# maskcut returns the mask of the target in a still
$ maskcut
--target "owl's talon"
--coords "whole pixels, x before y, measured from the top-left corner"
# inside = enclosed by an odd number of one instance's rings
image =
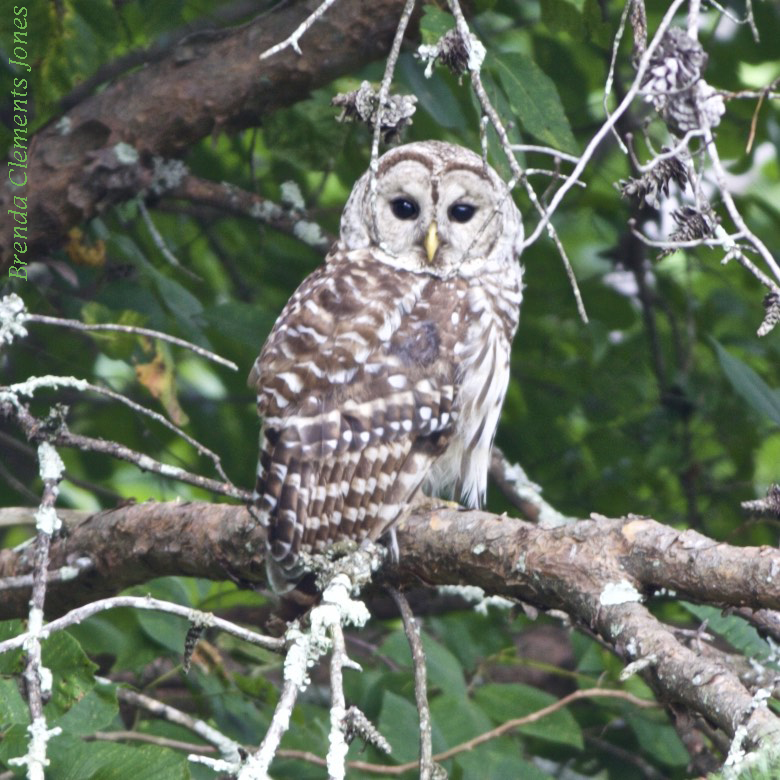
[[[456,501],[435,497],[423,496],[414,500],[411,506],[412,511],[417,512],[433,512],[439,509],[464,510],[464,507]]]

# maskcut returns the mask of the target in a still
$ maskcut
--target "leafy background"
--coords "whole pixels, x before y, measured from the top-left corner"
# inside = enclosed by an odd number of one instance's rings
[[[620,198],[614,184],[631,173],[616,144],[607,141],[587,170],[587,188],[572,191],[553,219],[578,275],[591,323],[581,324],[556,249],[544,239],[525,252],[526,298],[512,359],[512,378],[497,440],[510,460],[521,462],[552,503],[570,515],[638,513],[739,544],[777,544],[777,529],[768,523],[746,522],[738,502],[763,495],[780,470],[780,334],[757,339],[762,292],[751,277],[710,249],[674,254],[638,272],[650,290],[648,306],[615,288],[637,277],[617,265],[626,262],[626,223],[635,205]],[[133,202],[114,208],[84,226],[48,264],[30,269],[30,282],[11,285],[33,311],[89,321],[140,324],[180,336],[215,350],[242,368],[235,374],[165,345],[131,337],[89,337],[39,325],[0,357],[4,384],[47,372],[89,378],[162,411],[222,457],[225,470],[238,485],[253,484],[258,422],[244,376],[291,290],[323,259],[300,241],[248,220],[194,210],[190,204],[163,199],[149,205],[155,224],[180,262],[201,278],[196,281],[166,263]],[[188,676],[179,668],[186,625],[172,618],[117,609],[47,641],[43,660],[54,671],[55,687],[45,715],[64,732],[50,743],[51,778],[208,778],[214,773],[186,762],[185,752],[145,743],[94,741],[95,732],[125,730],[197,742],[187,730],[117,704],[117,680],[207,719],[236,740],[256,745],[268,722],[279,691],[280,659],[220,635],[206,635]],[[583,687],[615,684],[622,665],[598,644],[557,624],[491,608],[485,614],[466,609],[423,619],[436,752]],[[621,6],[616,0],[478,0],[472,26],[489,51],[482,77],[514,140],[580,153],[603,118],[603,88]],[[346,76],[243,134],[203,139],[184,159],[191,172],[280,200],[284,181],[299,185],[312,218],[333,235],[351,185],[367,166],[371,139],[366,129],[334,122],[333,95],[382,78],[383,61]],[[583,702],[446,762],[451,778],[551,778],[564,764],[575,778],[686,777],[687,753],[661,710],[639,710],[614,700]],[[107,62],[156,42],[165,44],[183,24],[211,16],[225,4],[200,0],[158,3],[153,0],[38,0],[28,4],[36,129],[61,117],[60,99]],[[347,645],[365,672],[347,674],[347,697],[375,720],[395,749],[391,761],[413,760],[418,741],[409,652],[397,619],[376,620]],[[737,200],[750,225],[772,249],[780,245],[780,178],[774,149],[780,140],[777,102],[766,101],[756,115],[756,143],[745,151],[757,102],[734,100],[716,135],[730,171],[742,178]],[[757,89],[780,75],[774,32],[780,24],[778,4],[758,1],[754,10],[762,41],[709,12],[699,35],[710,56],[706,80],[724,90]],[[469,85],[439,68],[428,81],[409,47],[399,61],[394,90],[419,96],[418,110],[405,140],[439,138],[479,149],[479,113]],[[207,493],[92,454],[68,451],[60,505],[94,510],[127,499],[213,499]],[[64,392],[42,394],[33,409],[43,414],[55,401],[67,404],[73,431],[116,440],[173,464],[208,473],[208,464],[168,431],[107,400]],[[266,599],[228,584],[169,577],[134,589],[251,623]],[[0,657],[0,766],[24,751],[28,713],[17,684],[19,653]],[[2,428],[2,475],[12,474],[25,489],[0,479],[0,503],[35,506],[41,491],[33,452],[11,428]],[[757,657],[768,652],[764,642],[735,618],[669,600],[653,606],[664,619],[695,627],[703,619],[738,650]],[[282,746],[326,753],[329,700],[325,678],[315,677]],[[421,38],[430,43],[452,25],[449,15],[429,4],[421,21]],[[322,778],[324,769],[291,759],[277,762],[274,777]],[[12,73],[1,65],[0,115],[8,123]],[[621,44],[618,85],[630,84],[630,41]],[[2,546],[11,547],[30,535],[30,528],[0,528]],[[652,32],[667,5],[651,1],[647,9]],[[510,508],[494,488],[487,507],[497,513]],[[491,161],[504,174],[508,169],[491,135]],[[0,42],[11,40],[10,12],[0,20]],[[645,684],[633,677],[623,688],[649,697]],[[353,744],[352,756],[377,761],[380,757]],[[20,631],[14,622],[0,624],[0,639]],[[631,118],[637,128],[648,112],[638,103]],[[517,202],[533,224],[529,200],[518,192]],[[531,156],[522,162],[539,167],[550,160]],[[1,125],[0,144],[8,145],[9,129]],[[657,333],[657,349],[651,348],[648,325]]]

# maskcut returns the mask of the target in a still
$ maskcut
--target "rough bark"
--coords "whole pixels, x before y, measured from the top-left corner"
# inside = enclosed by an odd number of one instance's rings
[[[756,706],[749,691],[724,656],[692,651],[638,599],[649,599],[659,586],[675,590],[679,598],[725,606],[780,611],[780,550],[768,547],[737,547],[716,542],[693,531],[678,531],[643,517],[612,519],[597,517],[553,529],[542,529],[520,520],[478,512],[445,508],[414,515],[399,528],[400,563],[383,574],[397,584],[468,584],[481,586],[488,593],[520,600],[538,608],[564,610],[574,622],[597,635],[623,659],[641,665],[641,673],[662,701],[696,710],[731,737],[744,724],[750,740],[780,741],[780,720],[765,707]],[[264,584],[264,533],[245,507],[220,504],[148,502],[93,514],[70,513],[65,517],[68,533],[51,545],[52,570],[84,555],[94,561],[94,569],[74,581],[51,584],[47,596],[48,616],[157,576],[178,574],[242,581],[245,585]],[[0,578],[32,572],[32,549],[0,551]],[[29,591],[21,589],[2,594],[0,619],[25,615]],[[31,514],[32,510],[0,510],[0,521],[7,512]],[[615,585],[625,588],[625,597],[614,598]]]
[[[13,195],[30,194],[27,228],[27,261],[39,260],[62,243],[68,230],[117,202],[134,196],[150,183],[151,157],[177,157],[205,136],[261,125],[265,115],[305,98],[310,91],[387,53],[403,3],[399,0],[341,0],[338,13],[327,14],[301,39],[302,57],[290,49],[260,62],[259,54],[291,33],[319,4],[319,0],[285,4],[242,27],[187,38],[172,47],[167,57],[141,68],[81,102],[33,136],[29,148],[28,187],[0,187],[0,214],[13,207]],[[5,278],[11,260],[14,220],[6,219],[0,226],[0,271]],[[121,142],[132,146],[139,155],[138,163],[128,163],[115,147]]]

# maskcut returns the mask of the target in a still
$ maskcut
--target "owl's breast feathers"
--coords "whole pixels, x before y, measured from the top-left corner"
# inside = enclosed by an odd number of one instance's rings
[[[271,557],[285,569],[294,567],[299,550],[322,550],[338,539],[377,539],[391,526],[423,481],[432,478],[438,483],[461,481],[461,464],[449,465],[441,455],[455,446],[463,460],[465,445],[458,415],[474,416],[480,393],[502,401],[508,377],[508,356],[502,357],[507,376],[489,377],[490,361],[496,361],[495,343],[484,356],[471,342],[484,330],[497,333],[501,314],[484,296],[475,301],[472,282],[459,278],[445,279],[404,271],[376,261],[369,250],[342,251],[335,248],[325,264],[303,282],[283,310],[250,374],[250,384],[257,389],[258,410],[264,420],[255,496],[261,519],[268,524]],[[475,365],[483,374],[481,382],[502,384],[491,393],[463,381],[469,363]],[[490,444],[497,422],[497,413],[488,419]]]

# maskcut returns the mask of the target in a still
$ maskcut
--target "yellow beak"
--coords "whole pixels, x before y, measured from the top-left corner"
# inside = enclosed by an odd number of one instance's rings
[[[439,241],[436,222],[434,220],[430,225],[428,229],[423,243],[430,263],[432,263],[439,245]]]

